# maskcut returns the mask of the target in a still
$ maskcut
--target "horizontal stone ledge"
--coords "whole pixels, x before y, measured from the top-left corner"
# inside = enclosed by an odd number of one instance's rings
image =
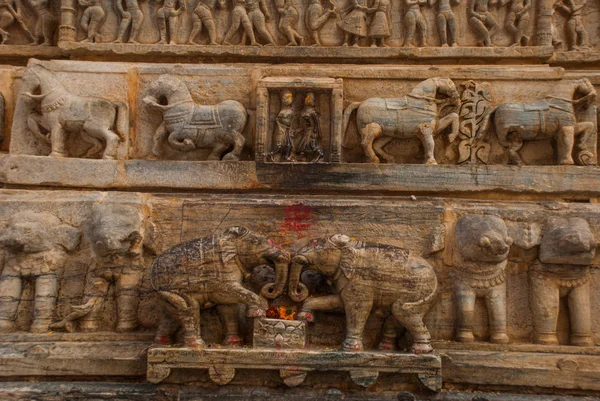
[[[574,65],[578,67],[584,66],[587,67],[591,65],[600,63],[600,52],[595,50],[589,51],[568,51],[556,52],[549,61],[549,63],[557,65],[567,65],[572,67]]]
[[[68,52],[64,49],[54,46],[28,45],[0,45],[0,60],[23,60],[25,63],[29,58],[48,59],[53,59],[68,58],[69,56]]]
[[[415,48],[393,47],[384,48],[329,46],[318,47],[306,46],[232,46],[142,44],[87,43],[73,42],[60,42],[59,47],[68,52],[74,58],[103,56],[104,57],[118,57],[120,61],[124,55],[139,60],[154,60],[156,56],[187,59],[225,59],[229,60],[250,59],[255,62],[272,60],[299,61],[338,61],[359,60],[363,62],[398,62],[404,59],[414,62],[420,60],[446,60],[463,63],[466,61],[483,60],[490,62],[498,61],[504,64],[508,61],[546,61],[554,55],[554,48],[549,46],[507,47],[432,47]]]
[[[333,164],[325,163],[265,164],[248,161],[233,162],[217,161],[190,162],[185,161],[135,160],[116,161],[19,155],[2,155],[0,159],[0,181],[10,186],[40,186],[108,189],[126,189],[149,190],[155,189],[186,190],[241,190],[320,191],[349,191],[367,193],[403,192],[414,193],[458,193],[501,192],[539,194],[559,194],[568,193],[589,196],[600,196],[600,168],[592,166],[553,166],[447,165],[429,166],[421,165],[350,163]]]

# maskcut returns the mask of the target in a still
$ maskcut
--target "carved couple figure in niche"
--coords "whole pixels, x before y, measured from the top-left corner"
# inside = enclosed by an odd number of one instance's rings
[[[0,36],[2,39],[1,43],[5,45],[10,36],[8,30],[15,22],[20,28],[31,40],[31,45],[37,45],[52,46],[54,34],[58,25],[58,20],[53,13],[47,0],[29,0],[28,5],[30,10],[35,16],[35,24],[33,34],[28,28],[23,16],[29,19],[30,15],[25,8],[25,6],[21,1],[7,0],[0,0]]]
[[[272,151],[267,156],[268,160],[274,162],[288,162],[307,161],[315,163],[323,159],[324,153],[320,146],[320,141],[322,137],[320,122],[320,114],[316,108],[316,100],[315,93],[311,92],[306,93],[301,111],[294,107],[294,96],[292,91],[284,90],[281,94],[281,107],[276,118],[273,139]]]

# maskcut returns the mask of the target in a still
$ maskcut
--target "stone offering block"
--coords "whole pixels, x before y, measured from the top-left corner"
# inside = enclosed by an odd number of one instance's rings
[[[258,319],[254,321],[253,343],[254,348],[275,348],[279,349],[284,348],[305,348],[307,343],[306,336],[306,325],[304,321],[273,319],[266,318],[264,319]]]
[[[279,370],[281,377],[286,385],[293,387],[302,383],[310,371],[348,371],[353,382],[363,387],[368,387],[376,382],[380,372],[403,374],[414,374],[422,385],[433,391],[439,391],[442,385],[441,366],[441,357],[433,353],[420,355],[403,353],[359,352],[348,352],[305,350],[288,350],[274,351],[250,349],[209,349],[182,347],[181,348],[155,347],[148,350],[147,380],[152,383],[159,383],[167,378],[173,369],[208,369],[210,378],[217,384],[224,385],[232,381],[237,369],[256,369]]]

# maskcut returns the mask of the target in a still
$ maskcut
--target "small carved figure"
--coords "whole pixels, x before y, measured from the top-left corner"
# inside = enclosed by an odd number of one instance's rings
[[[359,47],[358,43],[359,39],[367,36],[367,18],[366,13],[368,9],[366,5],[366,0],[351,0],[350,5],[347,9],[342,11],[342,18],[337,23],[340,29],[344,30],[344,39],[343,46],[351,46]]]
[[[499,29],[498,23],[489,10],[489,6],[498,4],[498,0],[472,0],[469,13],[469,21],[475,30],[480,41],[479,44],[488,47],[493,47],[492,39]]]
[[[456,19],[451,7],[450,0],[433,0],[429,3],[432,5],[437,1],[438,1],[438,8],[436,16],[436,23],[438,32],[440,39],[440,43],[441,47],[449,47],[447,46],[457,47],[458,45],[456,37],[456,29],[457,31]],[[455,5],[460,4],[460,0],[452,0]]]
[[[413,337],[414,343],[412,348],[414,353],[426,353],[432,351],[429,332],[422,319],[429,309],[437,291],[437,279],[433,268],[422,258],[410,256],[409,250],[389,245],[375,244],[352,240],[347,235],[337,234],[327,238],[320,238],[309,240],[307,245],[300,249],[292,259],[288,292],[291,299],[296,302],[304,302],[298,318],[314,322],[314,310],[329,311],[344,310],[346,315],[346,338],[343,343],[343,350],[348,351],[363,351],[362,337],[367,318],[373,309],[391,310],[392,316],[410,332]],[[308,290],[305,285],[299,282],[300,273],[305,269],[318,271],[334,284],[335,294],[308,298]]]
[[[296,131],[293,127],[293,123],[297,118],[297,112],[293,106],[294,100],[293,93],[288,90],[284,90],[281,94],[281,107],[275,121],[275,127],[273,135],[272,150],[267,156],[270,161],[293,161],[295,154],[295,137]]]
[[[518,153],[525,141],[531,141],[555,138],[557,142],[558,164],[571,165],[575,163],[572,154],[575,147],[577,163],[583,165],[587,164],[594,156],[587,148],[586,142],[590,135],[594,135],[594,122],[577,122],[575,108],[586,109],[594,104],[597,94],[589,79],[580,79],[574,83],[574,88],[572,100],[553,96],[548,96],[543,100],[533,103],[503,103],[488,115],[488,120],[481,124],[481,135],[485,135],[490,123],[494,126],[496,134],[501,145],[507,150],[511,162],[518,165],[524,164]]]
[[[450,126],[451,130],[448,139],[452,143],[458,135],[459,119],[457,112],[452,112],[439,119],[440,113],[444,107],[451,106],[456,108],[460,106],[460,99],[455,84],[448,78],[430,78],[420,83],[407,95],[401,98],[386,99],[378,98],[371,98],[361,102],[353,102],[343,111],[343,127],[342,132],[346,132],[351,114],[356,110],[356,124],[359,131],[364,152],[371,162],[376,163],[380,162],[378,154],[389,163],[395,163],[393,155],[386,153],[383,148],[395,138],[419,138],[423,144],[426,164],[431,165],[437,164],[434,155],[434,141],[433,136]],[[438,96],[444,97],[438,100]]]
[[[595,256],[596,244],[588,223],[580,218],[566,218],[558,217],[548,219],[543,231],[539,251],[539,257],[529,270],[530,300],[531,309],[534,326],[534,342],[542,344],[557,345],[558,339],[556,334],[559,311],[559,302],[562,297],[567,298],[571,331],[570,344],[578,346],[593,346],[591,323],[590,298],[590,283],[591,277],[590,266]]]
[[[427,40],[428,30],[427,23],[421,11],[421,5],[427,4],[427,0],[405,0],[406,8],[405,20],[406,28],[406,35],[404,43],[404,47],[415,47],[412,43],[414,35],[418,27],[421,40],[420,47],[427,47]]]
[[[66,157],[66,141],[68,132],[80,135],[88,141],[94,143],[93,149],[102,141],[106,144],[102,159],[115,159],[117,154],[117,148],[122,138],[128,134],[129,124],[129,113],[127,104],[107,100],[102,98],[78,96],[70,93],[56,77],[54,73],[40,64],[36,64],[29,66],[23,76],[20,96],[23,101],[32,100],[39,103],[39,113],[34,110],[28,117],[27,124],[30,131],[40,139],[50,143],[52,150],[49,156],[58,157]],[[32,94],[39,89],[39,95]],[[112,127],[116,127],[116,132],[112,131]]]
[[[19,10],[16,5],[17,3],[12,0],[0,0],[0,35],[2,39],[1,44],[5,44],[10,37],[10,33],[6,30],[16,21],[21,28],[32,40],[32,45],[37,43],[36,39],[27,27],[22,17],[19,13]]]
[[[250,39],[250,46],[258,46],[260,45],[256,40],[252,25],[246,9],[246,0],[235,0],[235,5],[232,12],[231,19],[231,25],[223,41],[223,45],[233,45],[230,42],[233,37],[239,29],[241,24],[244,30],[240,44],[245,46],[246,38]]]
[[[156,336],[157,343],[170,343],[172,334],[181,326],[186,345],[195,347],[205,345],[199,333],[199,309],[216,305],[223,322],[225,331],[224,345],[237,345],[241,343],[238,325],[238,309],[240,303],[248,305],[247,317],[265,317],[267,304],[263,297],[274,299],[283,293],[288,274],[289,255],[277,247],[272,241],[262,234],[243,227],[231,227],[222,234],[192,240],[176,245],[159,256],[152,266],[151,277],[152,285],[163,301],[164,310]],[[262,297],[242,286],[243,277],[256,267],[270,263],[275,269],[276,275],[275,282],[265,285],[261,291]]]
[[[581,0],[580,4],[575,4],[575,0],[559,0],[555,3],[554,8],[565,13],[567,16],[566,28],[569,51],[591,50],[588,44],[588,35],[583,22],[583,10],[586,6],[587,0]]]
[[[94,257],[87,274],[82,305],[72,306],[72,311],[61,321],[53,324],[49,327],[54,330],[65,329],[70,332],[75,331],[77,321],[80,330],[84,332],[95,332],[103,330],[102,316],[111,286],[114,287],[115,299],[117,310],[117,332],[133,331],[138,325],[137,318],[140,286],[144,269],[143,252],[154,238],[155,228],[148,222],[144,222],[140,211],[134,206],[118,204],[99,204],[93,206],[89,235]]]
[[[282,4],[280,0],[277,7],[280,17],[278,27],[280,31],[288,40],[288,46],[295,46],[302,45],[304,38],[297,32],[297,24],[299,17],[298,10],[292,5],[290,0],[283,0]]]
[[[232,100],[227,100],[214,105],[199,105],[194,102],[188,89],[182,81],[172,76],[162,75],[152,83],[144,102],[151,107],[160,110],[163,114],[163,120],[154,135],[153,155],[160,156],[163,142],[167,140],[169,145],[174,149],[185,152],[208,147],[213,148],[208,160],[238,160],[245,144],[245,138],[242,134],[248,119],[246,108],[239,102]],[[167,101],[167,105],[160,105],[157,100],[164,96]]]
[[[463,215],[456,223],[454,237],[453,276],[455,285],[458,319],[458,325],[456,335],[457,340],[463,342],[474,342],[473,328],[476,297],[481,297],[485,299],[489,317],[490,335],[489,341],[495,343],[508,343],[509,339],[506,330],[506,292],[505,271],[507,264],[509,251],[513,241],[503,220],[497,217],[488,215]]]
[[[130,36],[126,43],[138,43],[136,40],[143,22],[144,18],[143,12],[141,11],[137,0],[126,0],[126,9],[123,8],[122,0],[116,0],[117,9],[122,19],[120,24],[117,38],[114,43],[124,43],[127,29],[131,26]]]
[[[525,35],[525,29],[528,27],[530,18],[529,10],[531,9],[531,0],[500,0],[500,7],[510,3],[510,8],[505,24],[506,30],[513,35],[515,41],[512,46],[527,46],[530,37]]]
[[[375,0],[375,2],[368,12],[374,14],[371,20],[368,30],[368,36],[371,41],[371,47],[388,47],[385,43],[385,39],[391,36],[391,32],[389,24],[390,18],[391,3],[390,0]]]
[[[40,333],[47,332],[54,316],[59,289],[59,278],[62,272],[68,251],[74,250],[79,243],[80,235],[78,230],[60,221],[55,215],[45,212],[24,211],[15,214],[10,218],[8,226],[0,238],[0,243],[7,252],[0,282],[0,332],[13,332],[17,329],[15,321],[22,294],[24,280],[31,280],[34,284],[35,291],[34,319],[29,331]]]
[[[271,34],[267,28],[266,23],[270,21],[271,18],[269,10],[265,0],[246,0],[246,8],[248,17],[253,27],[262,37],[267,42],[265,46],[272,46],[276,44]],[[245,43],[245,40],[241,41]]]
[[[38,44],[40,39],[42,40],[41,45],[48,46],[52,45],[54,34],[57,27],[57,19],[51,11],[47,0],[29,0],[29,1],[37,16],[34,34],[34,44]]]
[[[305,15],[305,24],[311,36],[315,43],[311,46],[321,46],[320,31],[328,20],[337,16],[339,16],[335,9],[329,9],[325,11],[324,10],[320,0],[310,0],[308,8]]]
[[[189,37],[188,44],[197,44],[194,40],[197,35],[202,31],[202,27],[205,27],[209,37],[209,45],[218,45],[217,41],[216,26],[213,14],[215,6],[216,0],[200,0],[192,13],[192,21],[193,25],[191,33]],[[222,4],[220,0],[218,4]]]
[[[78,0],[80,6],[87,7],[82,16],[80,23],[82,29],[87,35],[85,39],[81,42],[98,42],[97,37],[100,29],[106,18],[106,13],[102,5],[101,0]]]
[[[324,154],[318,143],[322,137],[321,132],[319,118],[320,120],[320,113],[316,110],[315,103],[315,97],[314,93],[310,92],[306,94],[304,102],[304,107],[300,115],[305,124],[304,133],[302,137],[296,153],[300,155],[313,154],[314,156],[311,162],[315,163],[323,158]]]
[[[164,0],[163,7],[159,8],[157,12],[157,20],[159,28],[160,36],[159,44],[176,44],[177,32],[179,17],[186,9],[185,0]],[[179,1],[179,8],[175,9],[177,1]],[[167,33],[167,25],[168,27],[168,36]]]

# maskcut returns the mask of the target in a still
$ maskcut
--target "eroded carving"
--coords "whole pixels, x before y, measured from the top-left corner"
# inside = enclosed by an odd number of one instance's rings
[[[174,332],[181,326],[186,346],[203,346],[204,342],[199,333],[199,316],[198,309],[216,305],[224,325],[225,337],[222,343],[230,345],[238,345],[242,342],[239,334],[238,309],[239,304],[248,304],[247,317],[265,317],[267,303],[264,297],[273,299],[281,295],[285,286],[288,274],[289,255],[277,247],[274,243],[261,233],[254,232],[244,227],[231,227],[222,234],[197,239],[180,244],[161,254],[154,262],[151,274],[153,287],[161,297],[164,310],[155,340],[160,343],[170,343]],[[264,264],[273,264],[276,273],[275,282],[265,285],[261,291],[262,297],[243,287],[242,281],[245,274]]]
[[[457,24],[455,16],[451,6],[451,0],[437,0],[438,2],[438,7],[436,17],[436,24],[440,41],[440,46],[443,47],[449,47],[447,46],[457,47],[458,43],[456,37]],[[460,0],[452,0],[453,3],[457,5],[460,4]],[[434,4],[436,0],[430,2]]]
[[[34,40],[33,44],[40,44],[45,46],[49,46],[53,44],[53,37],[58,24],[57,18],[50,9],[49,0],[29,0],[30,3],[36,15],[37,14],[34,33]]]
[[[351,0],[350,5],[344,12],[338,23],[339,28],[344,31],[344,37],[343,46],[353,46],[358,47],[359,45],[358,41],[362,38],[367,36],[367,14],[368,8],[365,0]]]
[[[469,12],[469,21],[473,28],[479,40],[478,44],[484,46],[489,47],[493,46],[492,39],[494,35],[498,32],[499,26],[496,20],[489,10],[489,6],[498,4],[498,0],[472,0]]]
[[[281,33],[285,36],[288,41],[287,46],[295,46],[302,45],[304,40],[303,36],[298,33],[297,26],[299,15],[298,10],[292,5],[290,0],[278,0],[276,5],[279,13],[279,20],[278,27]]]
[[[580,346],[593,346],[590,303],[590,281],[591,277],[590,268],[595,255],[596,245],[594,237],[586,220],[579,218],[552,217],[548,219],[544,227],[539,248],[539,257],[529,269],[530,303],[534,328],[534,342],[542,344],[558,345],[557,330],[560,298],[566,297],[568,305],[570,325],[570,344]]]
[[[590,50],[588,43],[588,34],[583,22],[583,11],[588,0],[581,0],[577,3],[573,0],[558,0],[554,5],[554,9],[564,13],[567,19],[565,28],[567,40],[568,50],[571,51]]]
[[[308,7],[305,14],[305,24],[310,35],[315,43],[311,46],[322,46],[320,35],[320,31],[331,18],[339,18],[339,14],[335,7],[335,5],[332,0],[331,1],[333,8],[324,10],[320,0],[310,0]]]
[[[3,270],[0,279],[0,332],[14,332],[17,328],[15,321],[23,290],[23,282],[30,279],[34,284],[34,315],[32,324],[28,331],[42,333],[47,332],[54,317],[59,288],[59,282],[68,252],[74,250],[78,245],[80,237],[79,231],[73,227],[64,223],[53,214],[46,212],[25,211],[14,214],[10,219],[4,232],[0,237],[0,243],[6,252]]]
[[[103,159],[116,159],[119,144],[128,135],[129,125],[129,110],[127,104],[96,97],[80,96],[70,93],[58,79],[54,73],[40,64],[35,64],[27,68],[24,75],[20,95],[21,101],[34,104],[27,119],[27,125],[30,131],[39,139],[51,145],[51,157],[68,157],[66,149],[67,134],[78,135],[85,141],[93,145],[84,157],[91,157],[101,150],[104,143]]]
[[[36,44],[37,40],[28,28],[19,12],[16,1],[10,0],[0,0],[0,35],[2,39],[1,44],[6,44],[11,35],[9,34],[8,29],[16,22],[19,26],[32,40],[32,44]]]
[[[391,36],[390,19],[391,4],[390,0],[375,0],[371,8],[369,8],[368,13],[373,14],[368,30],[368,36],[371,42],[371,47],[388,47],[385,40]]]
[[[529,10],[531,9],[531,0],[501,0],[499,5],[503,6],[509,3],[509,11],[505,23],[505,27],[508,32],[513,35],[514,39],[512,46],[527,46],[529,41],[529,36],[525,35],[525,31],[528,27],[530,18]]]
[[[160,37],[159,44],[176,44],[177,36],[177,32],[180,16],[186,9],[186,5],[184,0],[164,0],[162,7],[158,9],[156,16],[159,29]],[[179,4],[179,8],[175,7]]]
[[[123,7],[123,0],[116,0],[115,2],[118,11],[121,17],[117,38],[113,43],[122,43],[126,41],[125,38],[128,28],[131,28],[129,38],[127,39],[127,43],[137,43],[137,38],[144,19],[144,15],[140,8],[137,0],[126,0],[126,8]]]
[[[162,75],[151,84],[144,101],[148,106],[160,111],[163,115],[163,120],[155,132],[153,140],[153,154],[158,157],[162,152],[162,146],[165,141],[174,149],[182,152],[186,152],[201,148],[213,147],[207,160],[238,160],[245,143],[245,138],[242,134],[248,118],[246,108],[239,102],[232,100],[227,100],[214,105],[199,105],[195,103],[186,85],[176,77],[168,75]],[[166,98],[166,105],[158,104],[161,98]]]
[[[361,144],[368,159],[374,163],[379,163],[381,156],[387,163],[395,163],[395,158],[384,150],[385,146],[396,138],[411,138],[416,136],[422,143],[425,155],[425,164],[430,165],[438,164],[434,156],[434,135],[451,126],[451,131],[448,137],[449,142],[453,142],[458,135],[459,119],[457,112],[451,112],[440,118],[441,111],[447,106],[456,107],[460,106],[460,98],[455,85],[449,78],[431,78],[422,82],[404,97],[391,99],[371,98],[361,102],[353,102],[344,111],[343,116],[344,120],[342,132],[346,132],[351,115],[356,109],[356,123],[361,139]]]
[[[202,32],[202,28],[205,27],[209,37],[209,45],[218,45],[217,39],[216,26],[213,13],[216,4],[221,8],[225,8],[224,1],[219,0],[219,3],[215,0],[201,0],[197,5],[193,11],[192,18],[192,24],[193,24],[191,33],[189,37],[188,44],[197,44],[194,40],[198,34]]]
[[[346,338],[343,343],[343,349],[347,351],[363,351],[362,337],[366,321],[372,309],[391,310],[391,315],[412,334],[414,342],[412,349],[414,353],[426,353],[432,351],[429,332],[422,319],[428,311],[437,291],[437,279],[433,268],[422,258],[410,256],[409,250],[389,245],[374,244],[353,240],[345,235],[337,234],[330,237],[309,240],[293,257],[290,272],[288,294],[296,302],[304,302],[298,318],[314,322],[314,311],[344,311],[346,315]],[[317,270],[331,281],[336,294],[308,298],[308,288],[298,280],[303,269]]]
[[[82,15],[80,22],[81,29],[86,33],[86,38],[81,41],[91,43],[98,42],[98,37],[99,31],[106,19],[106,13],[102,5],[101,0],[78,0],[79,5],[86,8]]]
[[[404,47],[414,47],[413,43],[413,38],[418,28],[420,38],[419,47],[427,47],[428,28],[426,20],[421,11],[421,5],[426,5],[428,0],[405,0],[406,10],[405,18],[406,32],[404,43]]]

